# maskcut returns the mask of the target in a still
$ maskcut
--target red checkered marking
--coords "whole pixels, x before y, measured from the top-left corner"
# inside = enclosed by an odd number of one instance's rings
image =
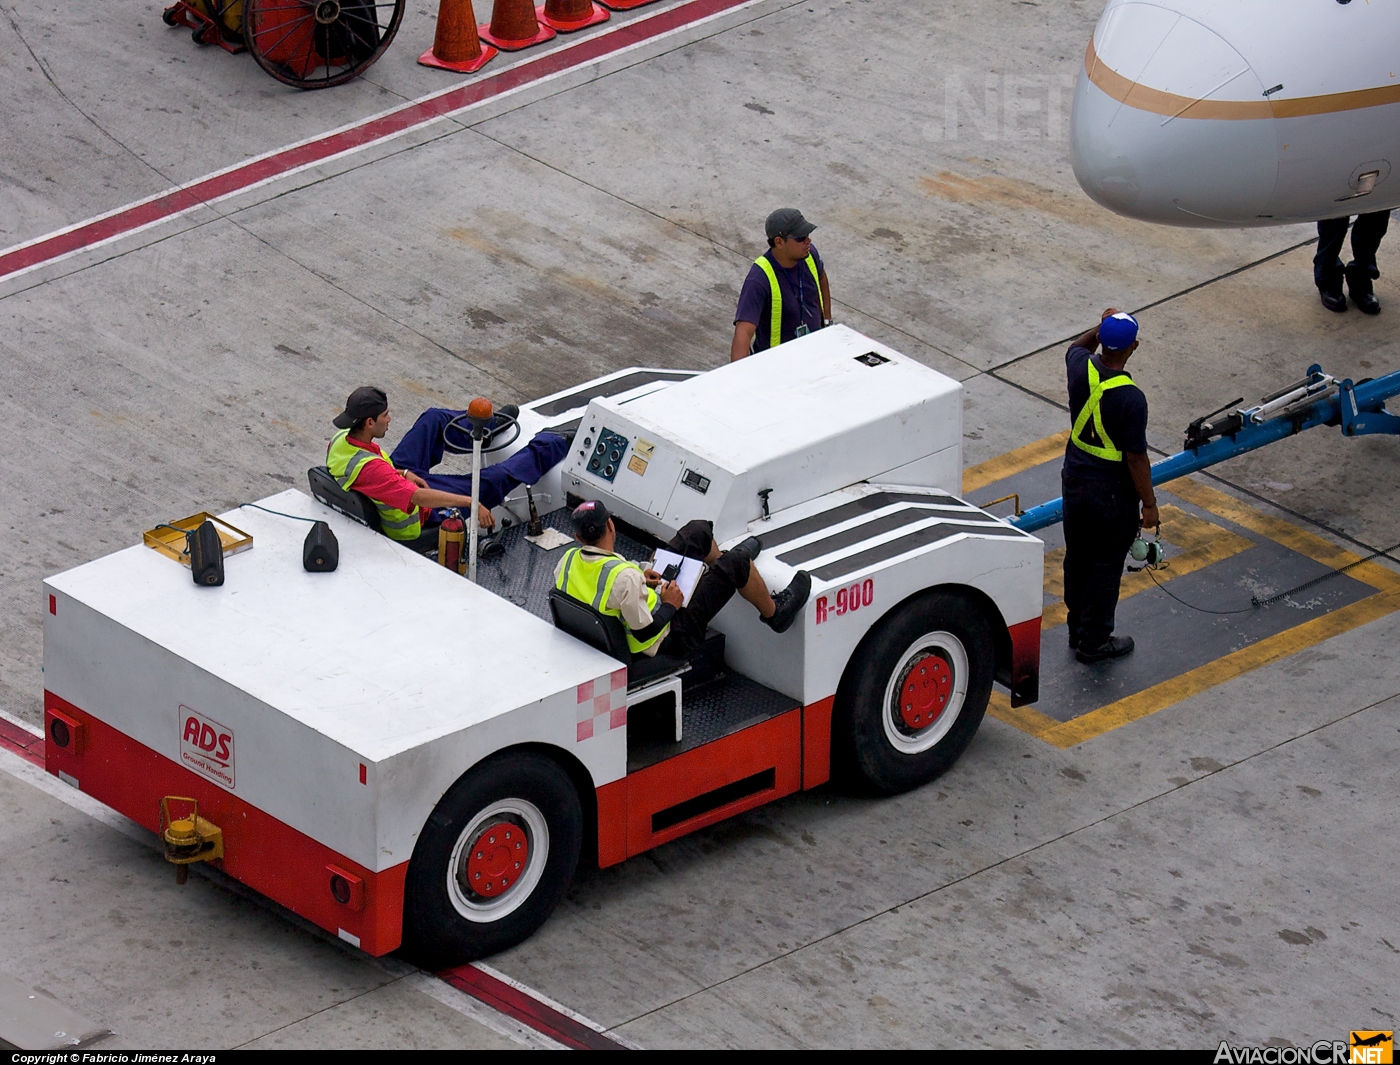
[[[626,701],[627,669],[618,669],[607,677],[583,683],[577,686],[577,727],[576,738],[579,743],[590,738],[598,731],[614,729],[626,725]],[[606,725],[599,722],[598,718],[606,718]]]

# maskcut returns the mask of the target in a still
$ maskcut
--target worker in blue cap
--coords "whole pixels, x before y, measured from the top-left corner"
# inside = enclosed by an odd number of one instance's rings
[[[1064,599],[1068,614],[1069,645],[1080,662],[1089,663],[1125,656],[1135,648],[1131,637],[1113,635],[1120,582],[1127,554],[1140,529],[1160,525],[1145,437],[1148,414],[1147,400],[1124,367],[1138,346],[1138,322],[1132,315],[1110,308],[1104,311],[1099,324],[1073,341],[1066,355],[1067,380],[1072,426],[1062,471],[1065,549],[1064,568]]]

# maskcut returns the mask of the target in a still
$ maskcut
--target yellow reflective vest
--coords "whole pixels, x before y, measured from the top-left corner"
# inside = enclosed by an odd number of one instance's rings
[[[1071,436],[1072,443],[1089,454],[1107,461],[1123,462],[1123,452],[1116,447],[1105,431],[1101,414],[1101,400],[1106,390],[1134,384],[1131,378],[1124,373],[1103,381],[1092,358],[1087,361],[1088,380],[1090,388],[1090,395],[1074,421]],[[1085,430],[1091,421],[1094,437],[1085,440]]]
[[[768,257],[764,255],[755,260],[755,265],[759,266],[769,280],[771,299],[769,348],[776,347],[781,343],[782,305],[782,295],[775,269]],[[820,280],[814,257],[810,253],[804,261],[812,275],[816,290],[819,309],[821,305]]]
[[[568,549],[562,560],[556,587],[574,599],[587,604],[604,615],[618,618],[623,624],[629,649],[633,654],[644,652],[663,639],[670,626],[664,627],[655,635],[644,641],[637,640],[618,610],[607,606],[612,588],[621,572],[628,567],[641,571],[641,567],[636,563],[616,555],[585,556],[579,546]],[[646,587],[646,608],[654,613],[660,603],[660,597],[652,587]]]
[[[343,490],[350,491],[366,463],[380,458],[394,468],[389,457],[358,446],[348,441],[349,430],[342,430],[331,440],[327,454],[327,467]],[[414,541],[421,535],[422,530],[418,508],[409,513],[374,500],[379,515],[382,531],[390,538],[400,541]]]

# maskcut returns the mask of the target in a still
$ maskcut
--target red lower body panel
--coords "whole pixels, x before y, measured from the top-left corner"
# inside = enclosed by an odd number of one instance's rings
[[[380,873],[367,869],[61,699],[45,691],[45,735],[56,717],[67,724],[74,739],[65,750],[50,742],[44,745],[47,772],[68,776],[81,790],[154,832],[159,831],[159,800],[166,795],[188,796],[198,800],[200,815],[223,830],[225,857],[211,864],[333,934],[349,938],[370,954],[383,955],[399,947],[407,861]],[[337,903],[330,890],[331,875],[347,876],[352,887],[349,903]]]
[[[1017,707],[1038,701],[1038,681],[1041,646],[1041,618],[1037,617],[1009,627],[1008,632],[1011,644],[1010,701],[1012,707]]]

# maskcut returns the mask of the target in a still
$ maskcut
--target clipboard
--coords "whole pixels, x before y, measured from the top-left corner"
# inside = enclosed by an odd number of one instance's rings
[[[664,572],[671,567],[675,567],[676,573],[674,580],[682,592],[684,599],[684,605],[688,604],[704,568],[704,563],[698,559],[692,559],[663,548],[657,548],[652,568],[659,572]]]

